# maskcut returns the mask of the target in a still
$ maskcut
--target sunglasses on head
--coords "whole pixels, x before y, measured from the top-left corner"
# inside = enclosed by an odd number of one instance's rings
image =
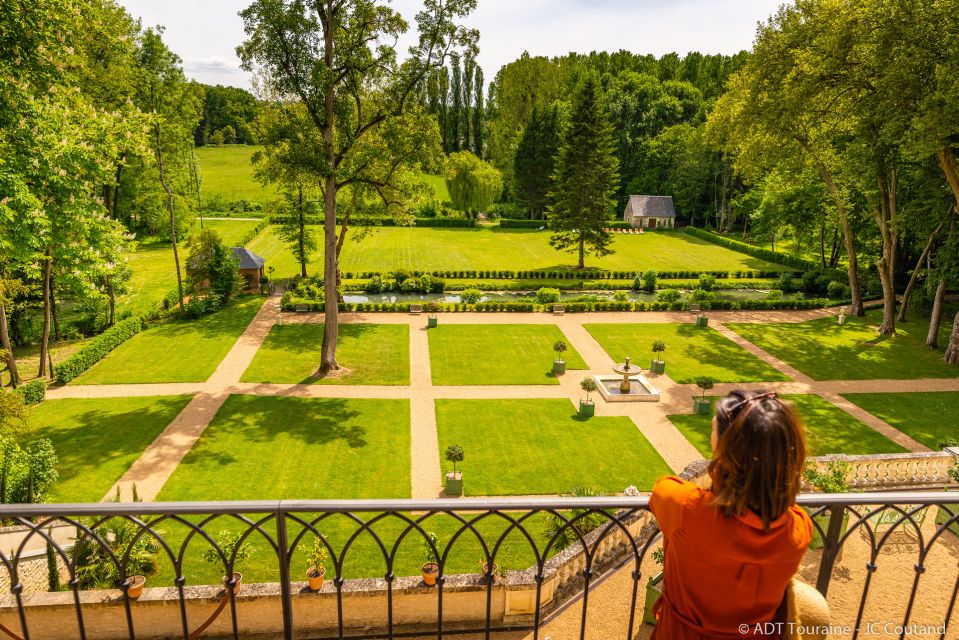
[[[728,409],[728,414],[733,414],[743,407],[749,405],[755,401],[761,401],[767,399],[773,399],[778,401],[778,394],[775,392],[769,392],[761,394],[755,395],[741,400],[731,405]]]

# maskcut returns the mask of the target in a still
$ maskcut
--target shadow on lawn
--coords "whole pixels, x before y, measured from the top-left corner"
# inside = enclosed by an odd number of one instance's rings
[[[213,421],[222,428],[228,428],[232,435],[253,442],[271,442],[281,433],[299,440],[306,445],[322,445],[338,440],[344,440],[350,448],[361,448],[367,446],[366,427],[348,424],[363,415],[350,407],[350,401],[341,399],[277,397],[231,396]]]
[[[178,396],[157,399],[149,408],[139,408],[118,413],[99,410],[84,411],[73,414],[73,418],[79,423],[69,431],[52,427],[39,427],[30,432],[29,439],[50,438],[60,462],[58,469],[60,476],[57,487],[69,483],[95,460],[100,464],[119,457],[138,456],[157,434],[161,432],[187,404],[188,399]],[[149,430],[149,436],[141,439],[136,437],[147,431],[146,424],[156,424],[156,429]]]
[[[327,374],[319,372],[321,357],[320,351],[324,334],[324,324],[303,324],[275,325],[267,339],[270,348],[298,356],[309,353],[315,354],[316,364],[311,373],[295,383],[307,385],[316,383],[329,377],[349,377],[352,372]],[[379,325],[369,324],[342,324],[339,330],[338,353],[342,352],[344,342],[368,340],[379,332]],[[357,368],[363,364],[340,360],[341,368]]]

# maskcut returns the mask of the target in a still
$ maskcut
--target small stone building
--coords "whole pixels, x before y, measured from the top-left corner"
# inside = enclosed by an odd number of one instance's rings
[[[624,212],[624,221],[628,223],[635,228],[653,229],[660,228],[675,228],[676,214],[672,196],[631,195]]]
[[[264,274],[265,259],[258,255],[243,247],[232,247],[233,256],[239,261],[239,272],[246,280],[245,292],[256,292],[260,290],[260,284]]]

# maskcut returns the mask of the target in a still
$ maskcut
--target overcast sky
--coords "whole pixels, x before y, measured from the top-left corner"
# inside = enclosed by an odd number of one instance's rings
[[[682,54],[695,49],[704,53],[732,53],[751,47],[757,24],[776,10],[782,0],[479,0],[477,10],[469,19],[469,26],[480,29],[480,63],[489,82],[501,66],[515,59],[526,49],[533,55],[555,56],[575,52],[628,50],[635,53],[662,55],[674,51]],[[234,48],[245,38],[238,12],[249,4],[249,0],[118,0],[135,16],[142,18],[144,26],[161,25],[166,27],[165,41],[183,60],[188,77],[210,84],[225,84],[249,88],[249,76],[240,69]],[[393,4],[411,23],[423,0],[394,0]]]

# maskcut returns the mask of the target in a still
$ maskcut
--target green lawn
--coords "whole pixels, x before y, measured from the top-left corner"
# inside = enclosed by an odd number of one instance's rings
[[[846,394],[844,397],[933,450],[940,450],[940,441],[948,439],[959,439],[959,419],[955,416],[959,405],[959,392],[928,392],[919,393]]]
[[[249,324],[264,301],[262,297],[253,296],[242,298],[220,311],[197,320],[171,322],[143,331],[118,347],[88,371],[74,380],[71,384],[118,384],[180,382],[203,382],[210,376]]]
[[[275,196],[276,190],[271,187],[264,188],[255,178],[253,173],[252,156],[260,147],[249,145],[226,145],[222,146],[205,146],[197,149],[196,154],[202,176],[202,195],[207,196],[216,194],[228,200],[238,200],[243,199],[256,202],[260,202]]]
[[[576,267],[573,254],[555,251],[549,244],[550,233],[525,230],[504,230],[497,227],[472,229],[400,228],[377,227],[367,238],[357,241],[350,232],[341,257],[343,271],[393,271],[400,269],[428,271],[462,269],[489,270],[566,270]],[[587,267],[597,269],[639,271],[654,269],[662,271],[691,270],[751,270],[778,271],[784,268],[678,232],[658,232],[641,235],[615,235],[612,245],[615,254],[601,258],[587,258]],[[277,277],[286,277],[298,271],[293,255],[274,229],[270,227],[248,246],[277,269]],[[321,252],[312,258],[315,265],[321,264]]]
[[[579,419],[569,400],[439,400],[435,403],[441,452],[454,443],[462,446],[466,456],[460,466],[464,473],[464,487],[467,495],[567,494],[577,486],[586,486],[609,493],[620,492],[631,484],[642,490],[649,490],[656,479],[672,471],[629,418],[621,417],[598,417],[587,420]]]
[[[699,328],[692,324],[584,324],[586,328],[610,356],[612,361],[621,362],[627,356],[645,369],[649,368],[652,359],[651,346],[654,340],[662,340],[668,345],[663,357],[666,362],[666,374],[678,383],[692,383],[699,376],[710,376],[720,382],[784,381],[788,378],[712,329]]]
[[[568,341],[556,325],[441,325],[428,331],[432,377],[433,385],[515,385],[560,384],[552,373],[552,364],[555,354],[551,347],[559,340]],[[575,350],[571,347],[564,355],[568,369],[587,369],[586,364]]]
[[[435,200],[440,203],[444,202],[448,202],[451,200],[445,177],[427,174],[422,174],[423,181],[428,184],[432,188],[435,195]]]
[[[406,498],[410,497],[410,412],[407,400],[353,400],[260,396],[231,396],[171,477],[158,497],[159,501]]]
[[[813,395],[793,395],[784,397],[795,404],[804,424],[810,456],[837,454],[859,455],[908,452],[904,448],[820,397]],[[673,423],[704,457],[710,458],[712,454],[710,439],[712,427],[712,416],[686,415],[673,415],[668,417]]]
[[[931,350],[924,346],[929,322],[916,320],[897,324],[897,335],[893,337],[877,336],[876,331],[881,320],[881,311],[870,311],[865,318],[848,318],[846,326],[840,326],[834,318],[825,318],[798,324],[729,324],[729,328],[816,380],[897,379],[942,378],[959,377],[959,367],[948,365],[942,359],[944,348]],[[940,344],[945,345],[952,325],[943,322]]]
[[[127,398],[47,400],[31,410],[30,423],[35,437],[51,438],[60,462],[58,468],[60,478],[48,497],[49,502],[96,502],[101,500],[111,487],[186,405],[190,399],[187,395],[170,397],[135,397]]]
[[[319,351],[325,329],[322,324],[275,325],[242,378],[243,382],[360,385],[408,385],[410,369],[409,327],[404,325],[346,324],[340,326],[337,348],[337,360],[347,373],[322,379],[315,376],[319,362]]]

